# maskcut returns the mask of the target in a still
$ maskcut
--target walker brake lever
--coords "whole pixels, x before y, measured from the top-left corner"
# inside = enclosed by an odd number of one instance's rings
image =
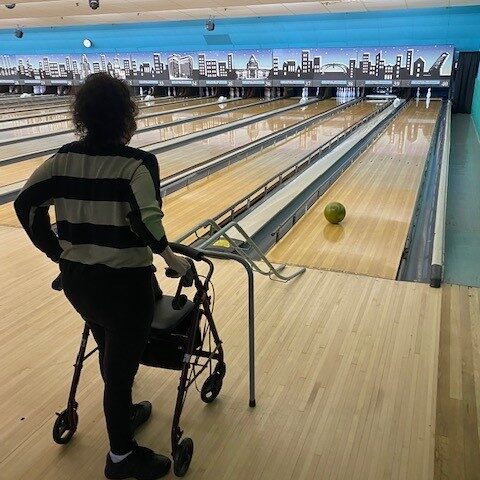
[[[184,276],[180,277],[180,279],[175,296],[172,300],[172,306],[174,310],[181,310],[186,304],[188,300],[187,296],[181,293],[184,286],[185,287],[189,287],[193,285],[194,277],[193,267],[187,270]],[[172,278],[176,278],[178,275],[176,271],[170,268],[167,268],[165,273],[167,277]]]

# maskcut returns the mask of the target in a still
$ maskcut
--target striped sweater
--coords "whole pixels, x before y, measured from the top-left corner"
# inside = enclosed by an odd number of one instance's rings
[[[152,154],[126,146],[92,147],[80,141],[65,145],[35,171],[25,185],[14,204],[18,218],[33,243],[54,261],[65,260],[88,265],[102,265],[116,269],[146,267],[152,266],[153,253],[161,253],[168,245],[162,222],[159,169],[156,157]],[[48,209],[52,204],[55,208],[57,235],[52,230]]]

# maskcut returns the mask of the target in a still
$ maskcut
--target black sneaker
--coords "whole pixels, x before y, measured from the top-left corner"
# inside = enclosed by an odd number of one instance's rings
[[[136,445],[132,453],[120,462],[114,463],[111,459],[110,454],[107,454],[105,473],[105,477],[109,479],[126,479],[133,478],[137,480],[156,480],[168,474],[171,464],[171,460],[167,457],[162,455],[156,454],[150,449]]]
[[[152,411],[152,404],[146,400],[141,402],[133,405],[133,412],[131,420],[132,424],[132,428],[134,432],[143,424],[149,419]]]

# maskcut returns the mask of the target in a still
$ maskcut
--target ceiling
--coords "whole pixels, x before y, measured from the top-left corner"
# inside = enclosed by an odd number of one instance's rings
[[[362,0],[294,1],[284,0],[280,3],[272,3],[274,0],[100,0],[100,8],[94,11],[88,7],[88,0],[16,0],[16,8],[8,9],[3,5],[14,2],[6,0],[0,0],[0,28],[6,28],[42,26],[57,26],[87,24],[108,24],[147,21],[161,21],[206,19],[211,16],[217,19],[232,17],[254,17],[278,15],[296,15],[322,13],[357,12],[365,12],[379,10],[478,5],[480,0]]]

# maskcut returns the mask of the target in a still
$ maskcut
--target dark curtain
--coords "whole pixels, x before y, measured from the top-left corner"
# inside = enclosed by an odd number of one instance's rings
[[[480,60],[480,52],[461,52],[459,56],[457,70],[454,82],[454,86],[452,104],[452,109],[453,113],[466,113],[470,115],[475,82],[478,72]]]

